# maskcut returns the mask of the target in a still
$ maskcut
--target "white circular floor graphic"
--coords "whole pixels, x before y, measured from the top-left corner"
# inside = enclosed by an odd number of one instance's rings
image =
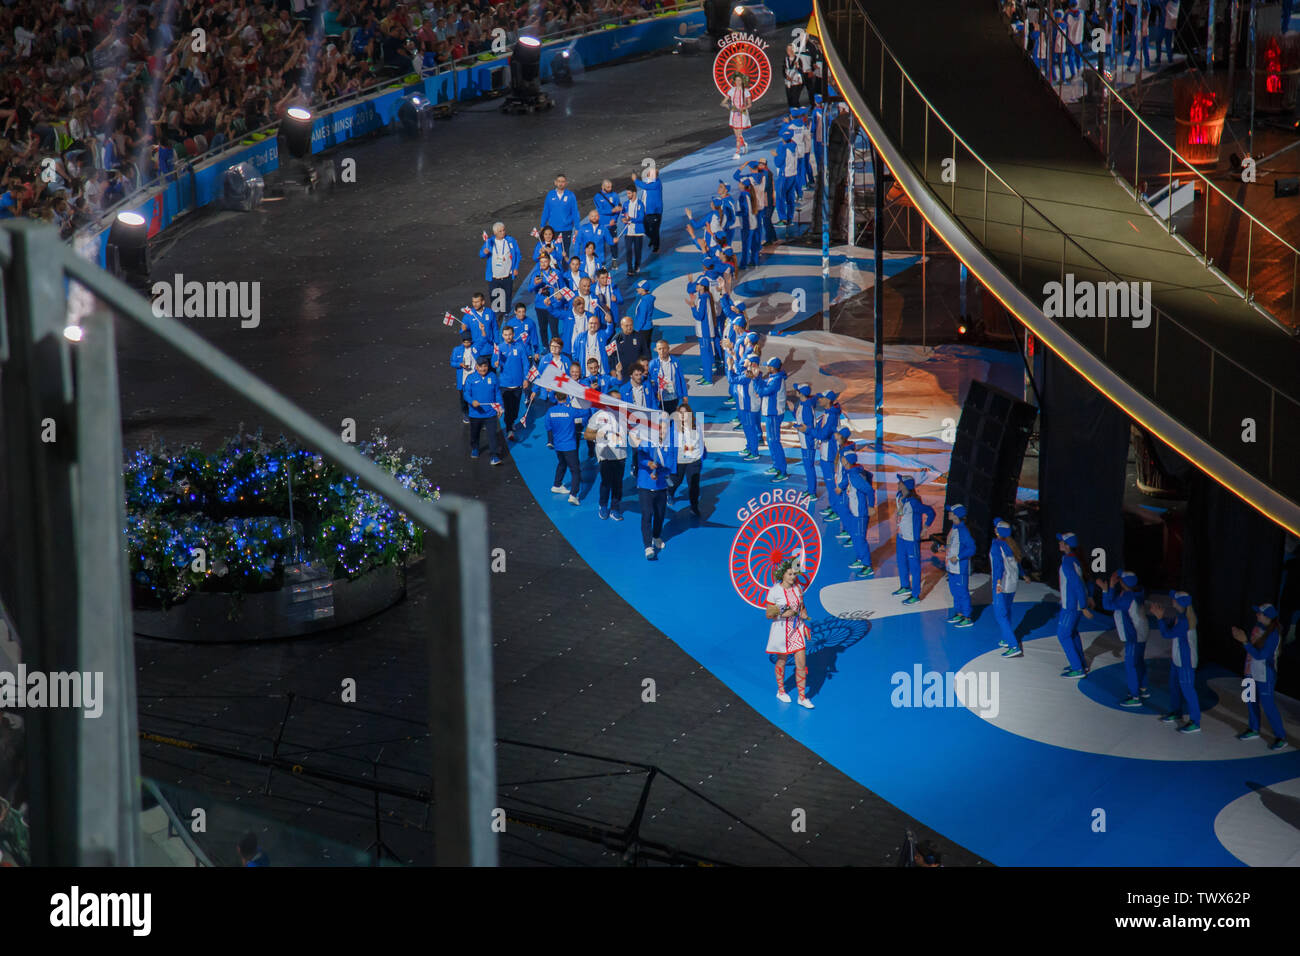
[[[1224,848],[1248,866],[1300,866],[1300,777],[1272,784],[1263,786],[1231,802],[1220,811],[1214,822],[1215,835]]]
[[[1180,761],[1243,759],[1271,755],[1267,747],[1272,738],[1265,725],[1264,737],[1249,741],[1238,741],[1235,736],[1247,727],[1247,707],[1241,700],[1240,680],[1231,676],[1211,679],[1206,683],[1218,698],[1218,704],[1202,712],[1200,734],[1179,734],[1174,723],[1163,723],[1151,708],[1121,710],[1093,701],[1079,686],[1083,682],[1059,677],[1068,660],[1055,637],[1026,641],[1022,658],[1004,659],[1000,647],[971,660],[960,669],[998,673],[996,717],[984,717],[997,727],[1028,739],[1083,752],[1134,759]],[[1084,651],[1092,669],[1123,663],[1122,644],[1113,630],[1083,634]],[[1156,638],[1147,643],[1147,661],[1169,658],[1169,642]],[[1288,724],[1300,721],[1300,707],[1288,699],[1278,697],[1279,708]]]

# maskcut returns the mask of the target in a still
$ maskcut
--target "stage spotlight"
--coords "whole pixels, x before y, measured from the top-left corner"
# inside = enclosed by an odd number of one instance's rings
[[[294,158],[300,159],[308,155],[310,151],[312,116],[310,111],[301,107],[291,107],[286,112],[285,120],[281,123],[280,134],[284,139],[290,155]]]
[[[435,107],[426,96],[418,92],[413,92],[404,97],[397,111],[397,118],[403,133],[410,136],[415,136],[432,129],[435,118]]]
[[[521,34],[510,56],[511,90],[502,108],[503,112],[531,112],[553,106],[551,99],[540,90],[540,64],[541,42],[533,37]]]
[[[966,324],[960,324],[957,329],[959,336],[965,336],[968,330]]]
[[[221,204],[223,208],[230,210],[241,210],[247,212],[260,205],[264,196],[265,184],[261,174],[254,165],[248,162],[242,162],[229,167],[223,175]]]
[[[551,60],[551,78],[558,84],[570,85],[573,80],[570,61],[570,50],[565,50]]]
[[[77,343],[81,341],[83,337],[83,329],[78,324],[68,324],[64,330],[64,336],[69,342]]]
[[[109,232],[107,251],[110,271],[119,278],[134,286],[147,285],[149,276],[149,256],[147,223],[143,216],[135,212],[123,211],[117,215]]]

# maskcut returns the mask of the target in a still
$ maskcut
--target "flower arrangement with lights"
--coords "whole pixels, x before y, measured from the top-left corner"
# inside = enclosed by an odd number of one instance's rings
[[[135,452],[124,468],[129,566],[137,605],[169,607],[199,592],[226,592],[236,596],[281,588],[286,567],[309,561],[324,563],[336,578],[354,579],[377,567],[405,563],[408,556],[422,551],[423,529],[380,496],[362,487],[356,478],[285,436],[268,443],[260,433],[246,434],[230,437],[214,455],[193,446],[175,450],[160,445]],[[386,438],[377,433],[357,449],[395,477],[397,481],[425,499],[436,500],[441,493],[422,472],[433,459],[403,456],[403,448],[391,449]]]

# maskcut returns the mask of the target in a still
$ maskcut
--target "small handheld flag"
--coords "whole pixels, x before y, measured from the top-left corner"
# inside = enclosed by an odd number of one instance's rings
[[[610,340],[605,348],[605,352],[609,355],[613,355],[617,350],[617,344],[614,340]]]
[[[536,367],[532,367],[525,378],[530,383],[534,381],[539,377],[540,373],[539,369]]]
[[[535,238],[540,239],[540,233],[537,228],[533,228],[530,233],[531,237]]]
[[[487,241],[489,237],[488,238],[488,234],[485,230],[482,234],[483,241]]]
[[[451,312],[446,312],[443,318],[443,325],[451,327],[456,327],[464,324],[457,320]]]

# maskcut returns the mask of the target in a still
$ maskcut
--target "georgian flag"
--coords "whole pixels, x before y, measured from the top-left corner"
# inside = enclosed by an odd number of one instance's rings
[[[616,352],[618,347],[617,342],[612,338],[605,347],[605,351],[607,355],[614,355]]]
[[[540,233],[538,228],[534,227],[531,231],[530,236],[533,238],[540,240]]]
[[[503,405],[496,403],[492,403],[490,407],[494,409],[497,414],[500,415],[504,413]]]
[[[526,381],[531,382],[529,383],[536,381],[541,373],[538,367],[535,366],[531,368],[526,377]]]
[[[567,286],[563,286],[557,292],[558,296],[566,302],[572,301],[576,294],[573,289],[572,289]]]
[[[542,370],[538,384],[541,388],[562,393],[583,404],[578,407],[594,406],[607,409],[616,413],[621,410],[626,413],[629,431],[639,428],[648,428],[657,416],[663,416],[664,412],[619,400],[614,400],[597,389],[584,386],[558,370],[554,365],[549,364]]]
[[[445,326],[454,327],[460,326],[463,324],[460,320],[456,319],[452,313],[446,312],[443,318],[443,322]]]

